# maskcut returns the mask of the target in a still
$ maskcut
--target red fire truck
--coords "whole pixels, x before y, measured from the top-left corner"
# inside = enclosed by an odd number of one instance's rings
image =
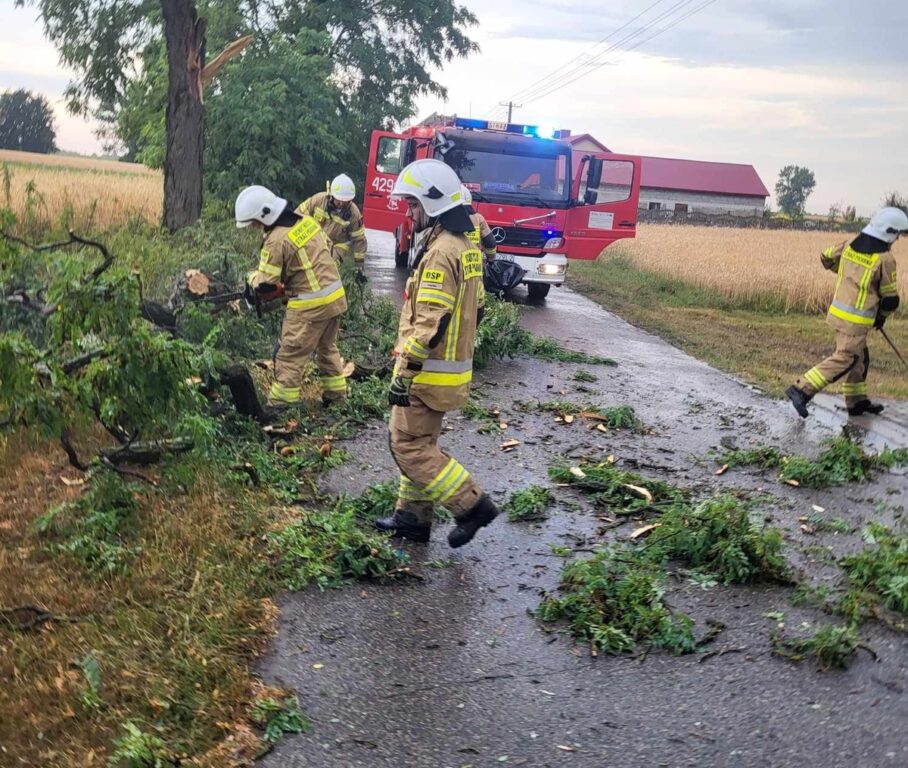
[[[532,297],[543,298],[552,285],[559,286],[564,282],[568,259],[595,259],[610,243],[635,236],[641,165],[640,157],[576,151],[555,132],[532,126],[452,117],[412,127],[402,132],[372,131],[364,201],[364,216],[366,227],[394,233],[396,242],[395,258],[398,268],[408,266],[412,238],[405,205],[389,197],[399,171],[415,159],[435,157],[452,166],[473,196],[473,207],[486,217],[498,243],[498,258],[516,262],[527,271],[524,280]]]

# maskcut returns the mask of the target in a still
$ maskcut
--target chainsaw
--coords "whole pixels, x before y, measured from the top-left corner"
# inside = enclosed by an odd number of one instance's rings
[[[256,312],[257,317],[261,318],[265,314],[272,312],[283,306],[288,300],[284,292],[284,284],[262,283],[254,289],[246,283],[243,290],[207,296],[203,296],[191,299],[186,303],[202,303],[225,304],[235,300],[243,300],[247,308]]]

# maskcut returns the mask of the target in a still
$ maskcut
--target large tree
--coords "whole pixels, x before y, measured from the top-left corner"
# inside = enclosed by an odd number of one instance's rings
[[[805,210],[806,201],[816,185],[814,174],[809,168],[793,165],[788,165],[781,170],[775,189],[778,204],[783,213],[798,218],[803,217]]]
[[[172,230],[194,223],[202,212],[202,161],[204,145],[204,123],[203,88],[214,72],[205,70],[206,21],[198,15],[195,0],[16,0],[17,5],[34,4],[40,9],[48,37],[58,46],[63,62],[75,69],[78,77],[67,89],[70,109],[75,112],[110,118],[119,111],[126,87],[141,69],[141,54],[153,40],[163,39],[167,53],[166,144],[164,163],[164,225]],[[230,50],[235,53],[242,49],[242,44]],[[223,65],[223,58],[214,67]]]
[[[41,153],[51,153],[57,150],[53,111],[44,95],[36,95],[23,89],[0,94],[0,148]]]
[[[70,87],[71,107],[105,117],[132,156],[147,162],[164,162],[165,176],[165,223],[172,228],[194,222],[201,207],[201,161],[205,138],[205,111],[196,79],[204,64],[205,47],[216,50],[243,35],[255,36],[246,73],[246,61],[229,64],[207,98],[210,148],[205,169],[212,189],[227,196],[241,183],[271,183],[289,195],[300,195],[330,168],[344,167],[356,177],[362,175],[369,129],[392,125],[415,114],[415,99],[426,93],[445,95],[432,70],[477,48],[464,31],[477,19],[454,0],[382,0],[271,0],[259,3],[232,0],[19,0],[40,7],[49,37],[57,43],[63,58],[80,76]],[[235,120],[241,119],[245,131],[238,131]]]

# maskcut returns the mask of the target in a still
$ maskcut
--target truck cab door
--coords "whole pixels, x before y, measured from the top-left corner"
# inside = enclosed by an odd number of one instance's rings
[[[407,209],[406,205],[396,200],[391,199],[390,194],[399,173],[403,167],[414,159],[410,157],[415,151],[413,140],[396,133],[376,130],[372,132],[366,178],[363,214],[365,226],[372,229],[393,232],[403,224]]]
[[[576,172],[573,189],[574,204],[567,213],[565,231],[565,247],[568,258],[594,260],[610,244],[620,239],[635,237],[642,162],[640,157],[603,153],[583,156]]]

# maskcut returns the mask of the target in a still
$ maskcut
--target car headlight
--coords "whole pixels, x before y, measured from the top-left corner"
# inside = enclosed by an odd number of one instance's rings
[[[538,268],[538,273],[546,275],[553,275],[564,274],[566,267],[564,264],[541,264]]]
[[[564,244],[564,237],[552,237],[547,240],[544,245],[542,249],[550,249],[561,248]]]

